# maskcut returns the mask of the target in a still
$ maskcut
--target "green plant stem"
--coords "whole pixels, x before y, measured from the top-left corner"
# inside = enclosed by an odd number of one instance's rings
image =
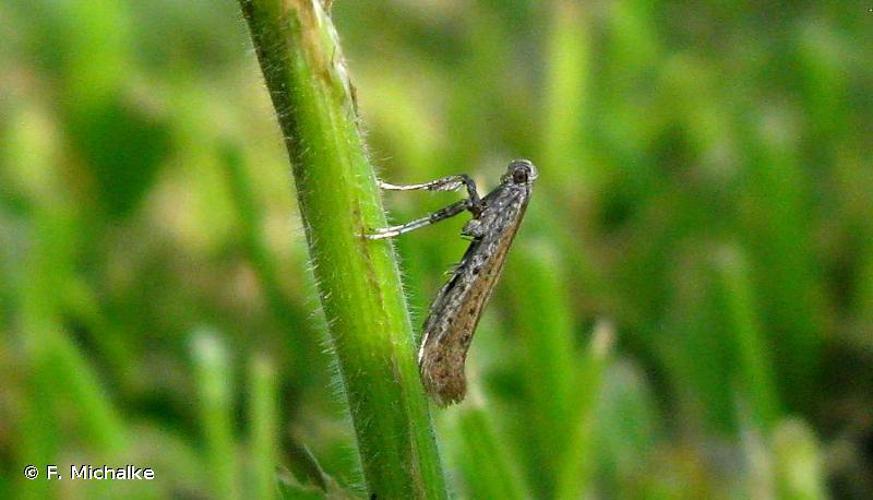
[[[276,406],[276,371],[271,361],[266,356],[256,356],[250,363],[250,369],[249,380],[251,397],[249,411],[251,454],[253,467],[251,495],[255,498],[268,500],[276,497],[277,489],[276,484],[277,450],[275,445],[278,441],[278,414]]]
[[[772,373],[772,364],[769,358],[766,340],[760,328],[747,264],[744,256],[738,248],[726,247],[721,253],[715,263],[724,303],[726,320],[731,333],[735,336],[737,377],[739,378],[738,389],[743,392],[742,397],[747,398],[756,426],[765,431],[769,431],[780,415],[780,406]]]
[[[360,457],[369,495],[385,498],[444,498],[446,493],[426,399],[418,379],[410,323],[395,258],[390,243],[368,241],[360,235],[373,228],[386,224],[379,194],[358,127],[353,96],[332,22],[319,3],[308,0],[239,0],[282,129],[292,165],[300,207],[323,308],[328,319],[330,340],[335,351],[357,438]]]
[[[524,269],[523,273],[506,273],[505,284],[512,293],[506,295],[511,309],[511,328],[521,334],[525,380],[525,395],[530,403],[523,408],[531,441],[530,465],[534,486],[539,487],[541,495],[550,496],[559,462],[564,454],[574,406],[575,390],[574,382],[575,370],[573,327],[567,285],[562,279],[560,258],[546,240],[535,237],[535,230],[525,233],[523,245],[513,250],[509,264],[512,269]],[[533,227],[538,231],[549,226],[544,223]],[[527,222],[537,221],[537,216]]]
[[[590,156],[585,146],[590,142],[586,121],[590,112],[590,22],[585,12],[585,6],[574,1],[560,0],[553,4],[551,35],[547,51],[549,68],[544,107],[546,120],[543,127],[543,166],[548,166],[550,175],[542,180],[565,201],[569,198],[571,187],[576,198],[580,198],[579,190],[586,202],[603,182],[602,164],[589,160]]]
[[[229,500],[240,498],[239,483],[236,464],[236,455],[233,428],[231,420],[233,409],[233,391],[231,380],[232,369],[226,348],[211,331],[198,331],[193,338],[192,349],[197,378],[201,410],[201,420],[207,446],[208,460],[214,497]]]
[[[64,283],[71,281],[74,273],[74,250],[77,246],[75,218],[62,211],[53,212],[46,209],[38,209],[35,216],[37,230],[26,267],[30,273],[20,296],[22,340],[31,380],[27,383],[33,392],[21,428],[25,435],[36,434],[25,441],[26,463],[53,463],[54,457],[63,444],[63,430],[60,426],[73,424],[92,449],[109,463],[116,458],[123,455],[129,444],[121,418],[91,364],[63,327],[61,308]],[[57,486],[40,486],[34,490],[32,481],[24,488],[44,494]]]
[[[514,466],[517,462],[500,440],[491,421],[475,394],[471,396],[472,401],[462,406],[457,413],[457,433],[460,439],[457,456],[457,460],[466,479],[467,493],[469,499],[504,499],[508,500],[530,498],[530,494],[521,474]]]
[[[607,365],[615,334],[611,323],[601,320],[596,326],[575,380],[578,391],[571,420],[572,425],[566,437],[566,448],[556,474],[557,478],[554,499],[569,499],[587,496],[590,483],[595,469],[593,435],[596,405],[603,383],[603,374]]]
[[[222,145],[221,157],[232,199],[236,209],[240,225],[240,238],[248,258],[263,290],[264,298],[272,316],[285,332],[297,332],[296,336],[289,338],[293,346],[290,350],[292,356],[290,371],[294,372],[294,384],[300,388],[313,384],[317,370],[299,370],[311,362],[319,356],[314,350],[320,349],[319,341],[305,338],[305,334],[313,330],[303,321],[307,315],[304,309],[285,295],[280,282],[277,263],[268,246],[266,237],[261,227],[263,215],[256,197],[256,192],[250,175],[246,168],[242,152],[234,144],[226,143]]]

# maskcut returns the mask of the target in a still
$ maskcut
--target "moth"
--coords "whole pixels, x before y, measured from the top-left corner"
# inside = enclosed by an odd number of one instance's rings
[[[438,405],[445,406],[462,401],[466,393],[466,382],[464,367],[467,353],[480,318],[500,276],[508,252],[524,216],[537,175],[537,168],[529,160],[513,160],[508,166],[498,186],[481,199],[474,182],[468,175],[455,175],[420,184],[396,185],[380,182],[382,189],[400,191],[412,190],[449,191],[466,188],[467,198],[451,204],[425,217],[400,225],[378,229],[366,238],[373,239],[394,237],[466,212],[472,213],[472,218],[463,228],[460,234],[470,239],[470,245],[448,281],[442,288],[430,307],[423,328],[421,344],[418,355],[419,372],[426,391]]]

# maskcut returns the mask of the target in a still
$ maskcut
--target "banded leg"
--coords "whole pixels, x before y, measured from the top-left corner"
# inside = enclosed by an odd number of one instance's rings
[[[479,202],[479,195],[475,183],[472,178],[465,174],[449,176],[424,183],[404,185],[395,185],[379,180],[379,185],[381,189],[393,191],[425,190],[432,191],[453,191],[465,186],[470,201],[476,206]]]
[[[375,240],[393,237],[427,226],[454,216],[471,209],[474,206],[469,198],[454,203],[443,208],[425,217],[411,221],[405,224],[376,229],[374,233],[363,235],[368,239]]]

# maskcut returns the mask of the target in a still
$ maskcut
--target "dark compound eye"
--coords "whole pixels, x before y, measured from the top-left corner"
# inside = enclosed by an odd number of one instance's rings
[[[506,174],[501,178],[503,182],[511,182],[515,184],[531,184],[537,177],[537,169],[529,160],[513,160],[507,168]]]
[[[512,175],[513,182],[521,184],[521,183],[525,183],[528,181],[530,170],[527,166],[519,166],[514,169]]]

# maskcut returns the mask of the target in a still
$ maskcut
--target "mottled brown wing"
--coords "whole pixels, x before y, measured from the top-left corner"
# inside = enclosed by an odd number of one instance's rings
[[[422,381],[427,391],[438,404],[442,406],[461,401],[466,394],[466,383],[464,367],[468,350],[485,305],[488,301],[500,276],[506,256],[516,233],[526,206],[526,192],[516,204],[497,203],[495,208],[510,209],[504,216],[500,226],[473,241],[452,277],[434,301],[424,327],[422,345],[419,355],[419,364]],[[483,213],[483,219],[488,219],[488,214]]]

